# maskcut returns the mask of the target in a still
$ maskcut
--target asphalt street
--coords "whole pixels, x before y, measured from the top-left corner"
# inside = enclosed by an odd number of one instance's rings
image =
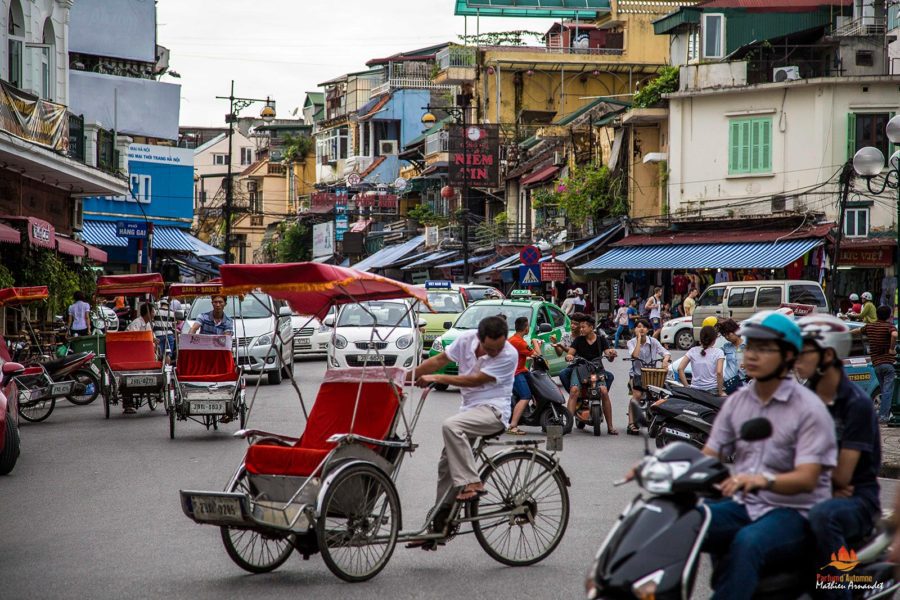
[[[614,385],[615,423],[622,435],[593,437],[589,429],[566,436],[562,462],[572,481],[570,521],[564,539],[553,555],[539,564],[524,568],[508,568],[487,557],[472,535],[461,535],[434,553],[397,547],[389,565],[373,580],[360,584],[345,584],[330,573],[318,555],[305,562],[296,554],[274,574],[248,575],[227,557],[217,528],[196,525],[181,513],[178,489],[222,489],[244,454],[246,443],[232,437],[236,423],[212,432],[195,423],[178,423],[175,441],[168,438],[168,422],[161,407],[153,414],[144,407],[135,415],[115,414],[105,421],[100,400],[84,408],[63,402],[44,423],[22,425],[22,455],[13,473],[0,479],[0,598],[298,598],[576,598],[582,595],[584,576],[601,541],[621,510],[638,491],[635,485],[611,486],[642,455],[642,439],[625,435],[625,385],[627,364],[617,360],[613,367],[617,379]],[[398,480],[406,529],[420,525],[433,500],[442,419],[456,411],[460,395],[453,390],[431,395],[415,436],[420,447],[404,464]],[[302,431],[303,420],[299,402],[289,381],[277,387],[262,384],[248,426],[292,435]],[[294,368],[304,397],[311,404],[325,368],[324,361],[299,361]],[[708,596],[706,568],[699,576],[696,598]],[[885,484],[885,500],[893,495],[893,481]]]

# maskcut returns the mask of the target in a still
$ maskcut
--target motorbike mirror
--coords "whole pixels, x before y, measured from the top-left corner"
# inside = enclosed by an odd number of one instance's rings
[[[541,323],[538,328],[540,333],[545,334],[543,333],[548,333],[552,331],[552,327],[550,324],[546,323]]]
[[[175,311],[175,320],[178,321],[184,321],[185,319],[185,311],[183,310],[179,310]]]
[[[322,320],[322,324],[327,327],[334,327],[335,321],[335,317],[332,315],[328,315]]]
[[[425,328],[427,325],[427,321],[424,319],[418,319],[417,324],[418,328]]]
[[[747,420],[742,426],[740,432],[740,438],[744,441],[760,441],[769,438],[772,434],[772,425],[770,421],[763,417]]]

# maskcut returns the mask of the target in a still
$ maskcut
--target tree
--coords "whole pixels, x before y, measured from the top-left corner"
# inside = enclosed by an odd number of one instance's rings
[[[679,67],[664,67],[660,72],[658,77],[650,81],[634,94],[632,104],[634,108],[648,108],[656,105],[663,101],[662,95],[677,91],[679,86]]]
[[[302,223],[296,222],[285,222],[280,225],[280,235],[275,247],[275,257],[277,261],[283,263],[302,262],[311,260],[311,251],[312,243],[311,228]]]

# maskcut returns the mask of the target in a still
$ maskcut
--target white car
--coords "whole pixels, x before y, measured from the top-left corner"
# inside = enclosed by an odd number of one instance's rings
[[[313,316],[294,313],[291,318],[291,322],[293,334],[293,355],[295,359],[306,356],[325,357],[326,355],[327,346],[319,347],[315,342],[315,335],[322,326],[320,320]]]
[[[331,342],[333,327],[325,324],[324,319],[312,336],[310,340],[315,351],[323,356],[327,356],[329,346]],[[331,317],[332,322],[336,317],[336,308],[332,306],[325,318]]]
[[[328,368],[358,367],[369,365],[381,365],[408,368],[422,355],[422,336],[418,328],[420,324],[407,301],[387,300],[349,304],[340,308],[336,317],[326,317],[322,324],[335,327],[333,346],[328,348]]]
[[[660,341],[668,346],[673,346],[679,350],[689,350],[694,344],[694,339],[692,325],[692,317],[686,316],[666,321],[661,328]]]

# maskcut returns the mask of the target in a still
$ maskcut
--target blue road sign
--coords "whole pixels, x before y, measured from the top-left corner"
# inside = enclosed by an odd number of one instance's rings
[[[538,265],[523,265],[519,267],[519,284],[525,286],[537,286],[541,285],[540,266]]]
[[[117,237],[134,238],[143,238],[147,237],[148,228],[146,222],[117,221],[116,223]]]

